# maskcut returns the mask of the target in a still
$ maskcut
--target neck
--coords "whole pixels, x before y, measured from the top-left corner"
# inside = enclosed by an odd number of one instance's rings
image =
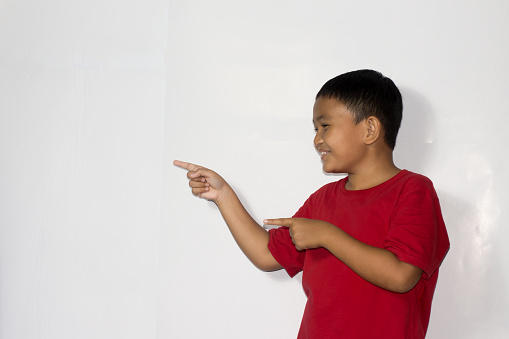
[[[348,180],[345,186],[346,190],[361,190],[371,188],[380,184],[390,179],[400,172],[400,169],[394,165],[391,153],[390,157],[385,157],[386,160],[380,159],[374,163],[363,166],[361,171],[356,171],[348,174]]]

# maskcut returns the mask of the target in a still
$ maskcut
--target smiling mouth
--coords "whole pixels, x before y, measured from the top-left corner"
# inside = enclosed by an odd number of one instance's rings
[[[320,151],[319,154],[321,159],[322,159],[330,152],[326,151]]]

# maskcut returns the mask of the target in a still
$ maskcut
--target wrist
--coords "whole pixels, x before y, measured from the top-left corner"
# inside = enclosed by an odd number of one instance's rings
[[[232,188],[226,183],[225,184],[225,185],[218,195],[218,196],[214,201],[218,207],[224,206],[229,204],[235,199],[236,195]]]
[[[333,243],[335,238],[336,232],[334,231],[338,230],[338,228],[332,224],[324,221],[323,223],[322,232],[322,247],[329,249],[332,241]]]

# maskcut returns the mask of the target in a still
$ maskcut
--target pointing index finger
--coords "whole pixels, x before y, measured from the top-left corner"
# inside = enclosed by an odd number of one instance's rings
[[[264,219],[263,221],[264,225],[268,225],[283,226],[290,227],[292,224],[292,218],[278,218],[276,219]]]
[[[190,163],[181,161],[179,160],[174,160],[173,163],[176,166],[185,169],[189,171],[195,171],[200,168],[200,166]]]

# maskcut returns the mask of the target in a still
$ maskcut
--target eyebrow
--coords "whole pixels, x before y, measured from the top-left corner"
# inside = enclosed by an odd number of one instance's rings
[[[314,119],[313,118],[312,122],[314,125],[316,121],[324,120],[325,119],[330,117],[325,113],[321,115],[316,118],[316,120]]]

